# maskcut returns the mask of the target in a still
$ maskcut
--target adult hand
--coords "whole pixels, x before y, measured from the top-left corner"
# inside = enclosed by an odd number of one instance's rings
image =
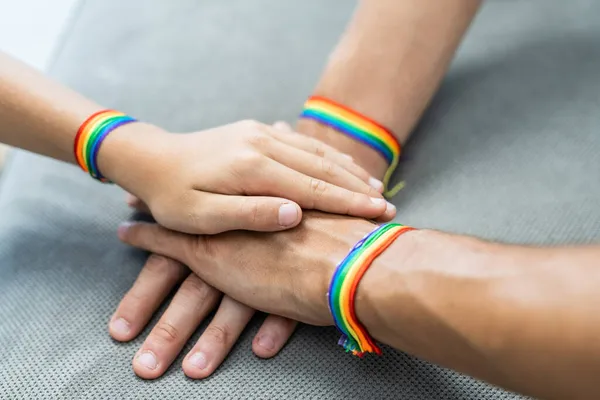
[[[261,233],[238,231],[211,236],[195,236],[172,231],[155,224],[141,223],[126,223],[119,228],[119,237],[128,244],[173,258],[187,265],[202,279],[242,303],[259,310],[272,313],[315,325],[327,325],[332,323],[326,297],[329,281],[336,265],[360,239],[373,229],[375,225],[365,220],[311,212],[307,212],[302,223],[295,229],[277,233]]]
[[[109,330],[112,337],[119,341],[128,341],[134,339],[143,329],[174,287],[181,283],[169,305],[136,354],[133,360],[133,368],[136,374],[145,379],[155,379],[164,374],[201,323],[218,306],[217,312],[192,349],[186,356],[182,364],[183,370],[187,377],[196,379],[208,377],[219,367],[254,314],[254,310],[226,296],[222,297],[221,292],[210,286],[178,261],[153,254],[146,263],[133,286],[122,300],[110,321]],[[285,344],[293,332],[297,323],[289,319],[269,314],[253,340],[252,349],[256,355],[262,358],[269,358],[275,356]]]
[[[301,208],[372,218],[384,216],[389,220],[396,212],[381,196],[382,186],[375,188],[368,184],[369,174],[352,162],[349,157],[315,139],[252,121],[244,121],[201,132],[184,135],[174,135],[144,124],[128,124],[106,138],[99,161],[104,175],[138,197],[149,206],[155,219],[162,225],[171,229],[191,233],[213,234],[231,230],[278,231],[296,226],[301,220]]]
[[[196,379],[208,377],[219,367],[256,311],[232,299],[206,283],[181,263],[171,258],[152,254],[148,259],[134,284],[122,300],[109,322],[109,332],[114,339],[120,341],[129,341],[138,336],[164,301],[176,286],[180,285],[171,302],[133,359],[133,369],[136,374],[145,379],[154,379],[163,375],[181,351],[198,327],[218,305],[217,312],[193,348],[184,359],[182,367],[186,376]],[[297,321],[269,314],[253,340],[252,348],[257,357],[268,358],[275,356],[283,347],[297,326]],[[128,195],[127,201],[130,206],[142,212],[149,212],[148,207],[134,196]]]

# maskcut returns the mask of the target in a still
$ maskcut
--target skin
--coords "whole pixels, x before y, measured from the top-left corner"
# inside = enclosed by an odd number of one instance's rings
[[[600,284],[600,246],[539,248],[489,243],[473,238],[423,230],[404,234],[374,262],[359,285],[356,303],[357,315],[374,338],[404,352],[523,394],[546,399],[596,399],[600,394],[596,376],[600,373],[600,345],[596,339],[600,331],[600,320],[596,307],[600,299],[597,289]],[[374,228],[374,224],[359,219],[307,212],[302,224],[294,230],[278,233],[231,232],[214,236],[193,236],[167,230],[157,225],[140,223],[123,225],[119,231],[120,238],[129,244],[179,260],[205,281],[240,302],[256,309],[314,325],[330,325],[332,321],[326,302],[327,287],[337,262],[345,256],[354,243]]]
[[[331,54],[321,77],[314,90],[315,94],[333,99],[365,115],[390,129],[401,144],[405,143],[438,87],[463,37],[475,16],[480,4],[479,0],[448,0],[441,2],[426,2],[418,0],[361,0],[341,39]],[[308,120],[301,120],[296,127],[298,131],[316,138],[353,157],[356,162],[377,178],[381,179],[387,168],[385,160],[375,151],[334,130]]]
[[[216,233],[234,229],[269,231],[288,229],[301,221],[302,208],[374,218],[392,218],[394,211],[380,195],[381,184],[371,180],[375,187],[369,185],[369,175],[349,158],[333,148],[313,138],[282,131],[255,121],[243,121],[186,135],[175,135],[147,123],[132,123],[118,128],[103,141],[98,157],[99,167],[104,176],[140,198],[148,205],[157,221],[170,228],[191,233]],[[87,117],[103,108],[93,102],[44,76],[35,70],[5,55],[0,56],[0,142],[68,162],[74,163],[73,142],[78,129]]]
[[[213,310],[218,309],[215,315],[194,346],[184,359],[181,367],[188,378],[199,379],[208,377],[219,367],[256,311],[251,308],[232,299],[206,283],[181,263],[173,259],[154,254],[150,256],[132,287],[121,301],[109,323],[109,333],[117,341],[128,341],[134,339],[143,329],[157,310],[174,288],[178,287],[175,296],[134,357],[132,363],[134,373],[145,379],[156,379],[164,374],[198,327]],[[268,315],[253,340],[252,350],[258,357],[267,358],[275,356],[283,347],[297,326],[297,321],[274,315]],[[139,198],[129,195],[127,201],[131,207],[143,212],[150,213],[149,209]],[[281,122],[274,125],[278,130],[291,132],[291,126]]]
[[[478,1],[453,0],[438,4],[417,1],[371,0],[360,3],[342,38],[333,52],[314,93],[337,100],[375,119],[393,130],[401,144],[405,142],[438,85],[458,45],[479,5]],[[143,378],[155,378],[161,375],[175,358],[193,331],[205,317],[204,311],[194,319],[186,315],[186,310],[203,302],[208,284],[192,275],[188,279],[198,280],[197,290],[180,289],[189,307],[171,305],[167,312],[171,327],[165,329],[162,319],[142,346],[133,361],[134,371]],[[176,284],[172,270],[165,268],[151,280],[144,278],[146,269],[155,270],[156,256],[152,256],[128,295],[123,299],[109,326],[109,331],[116,340],[130,340],[138,334],[150,319],[153,312]],[[189,361],[198,350],[194,348],[186,357],[183,363],[184,372],[190,377],[205,377],[212,373],[230,350],[233,340],[224,345],[222,338],[237,338],[248,318],[254,311],[241,303],[223,302],[217,314],[222,317],[210,324],[219,323],[217,330],[209,329],[200,337],[199,345],[204,359],[210,359],[209,366],[201,370],[190,365]],[[349,155],[371,175],[370,183],[381,191],[381,180],[387,167],[383,158],[373,150],[327,127],[309,120],[300,120],[295,128],[298,132],[314,137]],[[296,325],[296,321],[269,316],[253,342],[253,350],[258,356],[271,357],[283,346]],[[153,368],[141,366],[139,355],[151,352],[158,361],[149,363]],[[128,200],[134,209],[150,211],[139,198],[133,197]],[[126,321],[127,335],[121,335],[113,325],[121,319]],[[138,293],[143,293],[144,299],[156,306],[148,308],[137,301]],[[181,333],[176,340],[170,340],[168,331]],[[278,123],[280,129],[291,131],[285,123]],[[211,301],[203,309],[212,309],[216,303]],[[262,346],[260,341],[274,345],[267,349]],[[176,262],[160,259],[166,264]],[[155,290],[160,285],[164,290]],[[243,320],[237,321],[239,314]]]
[[[600,246],[529,247],[486,242],[475,238],[424,230],[405,233],[373,263],[358,287],[356,309],[359,318],[375,339],[413,355],[526,395],[549,399],[591,399],[600,395],[597,379],[600,368],[600,346],[597,339],[600,323],[596,305],[600,300],[597,289],[600,283]],[[295,229],[279,233],[231,232],[214,236],[193,236],[171,231],[153,224],[125,224],[119,230],[119,237],[129,244],[180,260],[205,281],[240,302],[261,310],[316,325],[332,324],[326,301],[327,286],[336,264],[358,240],[374,228],[374,224],[364,220],[308,212],[302,223]],[[399,137],[415,122],[409,117],[424,104],[401,103],[407,118],[394,120],[395,115],[383,101],[379,103],[380,89],[361,97],[367,103],[379,104],[371,110],[383,122],[387,114]],[[441,11],[429,10],[443,27],[447,21],[469,21],[476,3],[436,2]],[[422,50],[441,63],[421,63],[420,68],[436,72],[446,60],[443,43],[452,43],[459,29],[450,29],[436,45]],[[353,154],[372,174],[385,168],[367,148]],[[314,135],[338,141],[338,148],[355,145],[323,127],[314,126]],[[409,79],[405,90],[418,96],[418,79]],[[434,35],[437,29],[420,29],[424,36]],[[402,21],[424,28],[415,18]],[[431,89],[436,75],[432,73],[426,81]],[[410,67],[415,57],[405,57],[405,66]],[[371,78],[379,76],[372,68]],[[362,7],[376,3],[364,1]]]
[[[183,372],[190,378],[198,379],[208,377],[222,362],[255,312],[255,310],[232,299],[206,283],[181,263],[166,257],[153,255],[149,259],[130,291],[125,296],[114,315],[109,328],[112,337],[120,341],[129,341],[139,334],[164,299],[175,286],[182,281],[175,296],[134,357],[132,365],[135,373],[144,379],[155,379],[162,375],[181,351],[201,322],[218,306],[218,311],[182,363]],[[262,358],[269,358],[275,355],[283,346],[295,328],[296,322],[280,316],[268,315],[255,337],[252,347],[255,354]],[[122,321],[127,321],[124,330]]]

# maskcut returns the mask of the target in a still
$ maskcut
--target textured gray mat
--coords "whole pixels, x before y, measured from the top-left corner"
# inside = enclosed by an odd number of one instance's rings
[[[0,189],[0,399],[242,398],[255,399],[315,398],[450,399],[508,399],[516,396],[390,350],[382,358],[352,359],[337,348],[334,330],[302,327],[277,359],[266,361],[253,357],[249,344],[258,324],[251,325],[225,363],[210,380],[192,381],[183,376],[179,358],[163,378],[149,383],[136,378],[129,365],[144,336],[129,344],[114,343],[106,332],[107,320],[142,266],[144,256],[119,244],[114,234],[117,224],[129,215],[118,189],[96,184],[74,168],[20,152],[14,156]],[[411,224],[473,234],[489,238],[528,243],[580,243],[600,240],[600,49],[600,2],[540,0],[486,4],[442,89],[407,150],[402,173],[409,187],[396,198],[401,221]],[[352,8],[352,1],[306,0],[301,3],[271,0],[233,1],[85,0],[51,71],[54,76],[104,104],[178,131],[198,129],[249,117],[265,120],[293,119],[313,85]]]

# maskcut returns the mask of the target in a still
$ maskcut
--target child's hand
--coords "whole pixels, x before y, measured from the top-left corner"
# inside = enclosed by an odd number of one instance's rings
[[[136,135],[139,141],[126,147],[135,148],[129,161],[117,171],[113,166],[107,176],[146,203],[157,222],[168,228],[189,233],[212,234],[232,230],[277,231],[293,227],[301,221],[301,208],[371,218],[383,217],[391,220],[396,212],[382,197],[378,190],[366,183],[371,176],[345,155],[315,139],[252,121],[243,121],[206,131],[182,135],[169,134],[156,130],[146,134],[132,132],[149,128],[142,124],[131,124],[129,133],[117,132],[107,139],[106,147],[112,145],[108,140],[128,141]]]

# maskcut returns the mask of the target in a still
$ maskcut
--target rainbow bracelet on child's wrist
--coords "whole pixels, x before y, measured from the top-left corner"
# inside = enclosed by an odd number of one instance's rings
[[[394,171],[398,165],[401,151],[401,146],[391,131],[373,120],[348,107],[321,96],[312,96],[305,103],[300,118],[311,119],[328,126],[367,145],[377,151],[388,163],[388,168],[383,180],[386,197],[393,197],[403,186],[402,182],[393,188],[389,188],[389,182]]]
[[[339,343],[348,352],[360,357],[367,353],[381,354],[381,350],[370,336],[367,330],[357,318],[355,308],[355,295],[361,279],[374,260],[401,235],[414,229],[414,228],[395,223],[389,223],[379,227],[363,238],[353,247],[349,253],[338,265],[331,280],[328,293],[328,303],[336,326],[342,335]]]
[[[111,110],[104,110],[93,114],[81,125],[76,135],[74,142],[74,153],[77,163],[84,171],[89,173],[93,178],[103,182],[109,182],[99,171],[97,160],[100,147],[105,138],[113,131],[119,127],[132,122],[136,122],[136,119],[117,111]]]

